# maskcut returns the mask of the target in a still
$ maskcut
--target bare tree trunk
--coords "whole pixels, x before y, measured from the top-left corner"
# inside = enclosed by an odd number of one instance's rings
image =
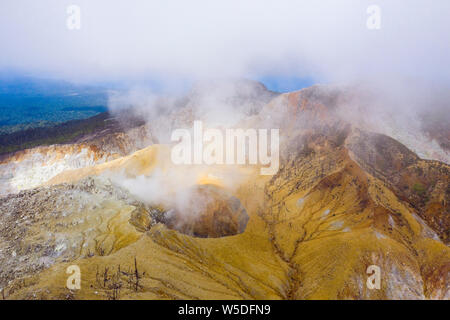
[[[138,270],[136,256],[135,258],[135,275],[136,279],[135,284],[135,291],[138,291],[139,285],[139,274]]]

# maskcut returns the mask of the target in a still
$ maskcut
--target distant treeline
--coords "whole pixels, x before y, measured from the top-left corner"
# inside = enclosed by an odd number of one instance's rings
[[[108,109],[104,106],[85,106],[83,107],[65,107],[60,110],[63,111],[83,111],[106,112],[107,110]]]
[[[8,134],[0,135],[0,154],[8,153],[24,149],[43,145],[47,145],[67,143],[85,135],[104,128],[107,126],[107,121],[104,121],[112,116],[108,112],[104,112],[90,118],[77,120],[73,120],[56,125],[57,126],[32,128]]]

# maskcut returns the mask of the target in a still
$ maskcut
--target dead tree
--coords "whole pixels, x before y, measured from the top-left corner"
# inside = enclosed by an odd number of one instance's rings
[[[139,288],[139,282],[140,276],[138,271],[137,262],[136,256],[134,260],[135,264],[135,291],[137,292]]]

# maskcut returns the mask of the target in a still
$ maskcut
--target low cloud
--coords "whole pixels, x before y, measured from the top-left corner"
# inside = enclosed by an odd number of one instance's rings
[[[267,0],[231,1],[182,0],[113,2],[104,0],[89,1],[19,0],[0,2],[0,37],[2,41],[0,56],[0,68],[18,69],[25,72],[80,81],[133,81],[151,78],[164,83],[170,83],[176,79],[201,79],[219,77],[259,77],[268,75],[279,76],[309,77],[318,81],[353,82],[364,80],[379,81],[403,81],[410,79],[449,81],[450,71],[450,46],[445,32],[450,29],[450,21],[445,13],[450,11],[450,3],[445,0],[431,1],[362,1],[358,0],[330,1]],[[67,7],[73,3],[81,8],[81,30],[70,30],[66,27]],[[368,5],[377,4],[381,9],[381,30],[369,30],[366,25]]]

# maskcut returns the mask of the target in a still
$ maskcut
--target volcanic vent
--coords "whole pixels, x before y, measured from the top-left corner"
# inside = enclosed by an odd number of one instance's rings
[[[162,220],[158,221],[164,223],[168,228],[176,230],[182,233],[197,237],[210,238],[215,238],[239,234],[245,231],[249,217],[246,210],[242,205],[239,199],[218,186],[209,184],[192,186],[189,192],[189,199],[186,206],[182,209],[169,209],[164,214],[159,216]]]

